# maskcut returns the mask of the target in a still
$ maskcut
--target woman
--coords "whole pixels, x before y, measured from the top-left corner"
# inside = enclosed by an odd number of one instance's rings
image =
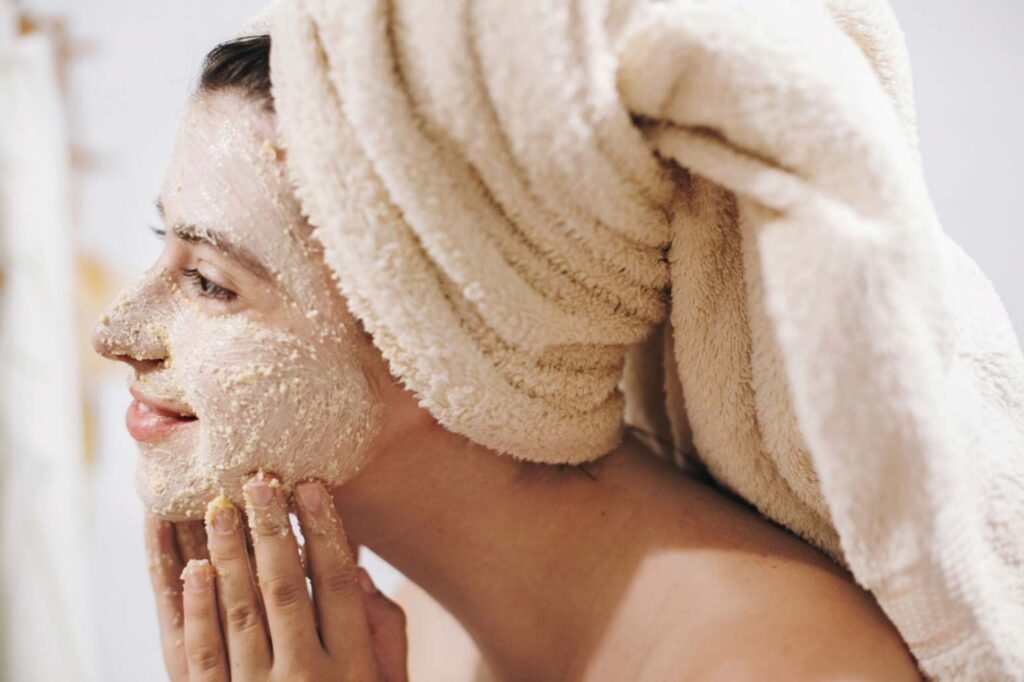
[[[349,544],[370,547],[440,602],[470,633],[498,680],[917,679],[917,670],[901,639],[872,599],[829,559],[745,507],[657,458],[632,435],[587,467],[557,467],[519,462],[443,427],[392,374],[371,338],[350,313],[287,178],[270,93],[267,39],[228,43],[211,54],[179,135],[159,200],[165,223],[165,250],[143,279],[112,306],[93,333],[96,351],[133,367],[128,428],[141,447],[138,488],[151,514],[179,521],[205,513],[210,561],[189,561],[182,589],[175,577],[181,558],[200,551],[176,546],[169,521],[150,520],[149,542],[168,672],[175,680],[324,679],[405,680],[404,620],[355,567]],[[288,490],[304,532],[314,599],[307,598],[303,571],[287,519]],[[251,578],[238,504],[243,502],[252,532],[256,581]]]

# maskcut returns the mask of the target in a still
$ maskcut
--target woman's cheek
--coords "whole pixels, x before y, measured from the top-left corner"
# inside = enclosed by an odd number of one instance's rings
[[[317,478],[335,486],[349,479],[362,466],[367,446],[380,429],[383,419],[383,406],[370,389],[352,344],[346,339],[324,343],[308,341],[288,333],[248,323],[227,332],[222,328],[216,342],[202,352],[195,348],[185,357],[202,358],[201,367],[181,367],[193,377],[190,401],[200,418],[199,439],[192,461],[195,474],[209,483],[191,487],[205,495],[222,492],[240,503],[240,482],[250,473],[261,468],[278,474],[286,488],[305,478]]]

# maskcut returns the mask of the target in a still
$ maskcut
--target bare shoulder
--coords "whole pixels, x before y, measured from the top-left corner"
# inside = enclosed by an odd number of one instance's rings
[[[653,682],[685,679],[706,682],[776,679],[803,680],[899,681],[920,679],[916,666],[899,636],[871,595],[856,585],[851,576],[814,548],[712,488],[679,474],[656,473],[649,479],[626,479],[620,488],[635,498],[618,507],[635,509],[621,524],[625,530],[602,568],[609,589],[611,605],[599,639],[566,679],[596,682],[626,679]],[[457,621],[423,591],[409,582],[395,597],[408,614],[411,678],[488,682],[495,679],[487,670],[474,643]]]
[[[642,680],[669,680],[685,670],[685,679],[707,681],[780,679],[795,680],[823,680],[827,679],[895,681],[920,679],[915,664],[897,632],[871,596],[848,579],[786,555],[743,556],[739,553],[732,556],[710,557],[700,562],[700,576],[688,588],[672,590],[673,580],[661,575],[684,563],[693,572],[694,561],[675,562],[671,556],[664,557],[661,566],[649,566],[646,579],[650,588],[663,587],[666,592],[658,607],[658,614],[651,619],[653,631],[639,637],[653,643],[650,656],[642,665]]]
[[[635,521],[648,527],[638,534],[638,553],[620,608],[590,666],[590,672],[607,671],[589,679],[613,679],[624,672],[622,663],[632,668],[630,679],[657,681],[679,679],[736,681],[750,679],[825,680],[917,680],[920,674],[899,635],[871,595],[856,584],[850,575],[819,551],[729,497],[682,474],[669,485],[644,486],[644,508]]]

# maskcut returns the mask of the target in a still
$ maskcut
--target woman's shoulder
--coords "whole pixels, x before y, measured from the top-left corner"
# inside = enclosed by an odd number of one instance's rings
[[[623,660],[622,652],[636,652],[632,680],[690,679],[694,680],[797,679],[891,680],[918,679],[917,669],[899,635],[871,597],[850,581],[785,552],[748,552],[740,541],[731,551],[698,559],[677,556],[671,550],[639,568],[633,594],[625,600],[602,648],[610,657],[609,671]],[[617,679],[614,674],[592,679]]]
[[[631,580],[598,657],[606,659],[609,671],[630,658],[631,679],[650,680],[834,679],[867,680],[919,679],[916,667],[897,632],[869,593],[858,586],[847,572],[817,550],[730,497],[693,478],[681,474],[633,488],[644,505],[635,522],[646,527],[637,534],[637,559],[631,569]]]
[[[811,679],[886,680],[918,679],[917,669],[899,636],[870,595],[855,584],[847,572],[815,549],[723,493],[674,469],[660,469],[660,463],[624,475],[615,462],[595,467],[596,477],[625,496],[614,505],[618,511],[631,508],[627,519],[604,516],[610,526],[597,536],[616,538],[615,552],[605,554],[601,570],[605,583],[609,604],[598,638],[564,680],[681,680]],[[408,584],[395,598],[408,612],[411,678],[481,681],[493,680],[475,645],[456,620],[414,584]]]

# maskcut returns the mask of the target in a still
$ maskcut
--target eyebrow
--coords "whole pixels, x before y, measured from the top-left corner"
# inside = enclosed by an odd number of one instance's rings
[[[269,269],[263,261],[243,246],[231,240],[227,235],[218,231],[188,223],[174,223],[169,229],[175,236],[186,242],[206,244],[210,246],[226,257],[238,263],[255,275],[264,279],[271,280]],[[165,213],[162,203],[159,199],[154,203],[160,215],[166,221]]]

